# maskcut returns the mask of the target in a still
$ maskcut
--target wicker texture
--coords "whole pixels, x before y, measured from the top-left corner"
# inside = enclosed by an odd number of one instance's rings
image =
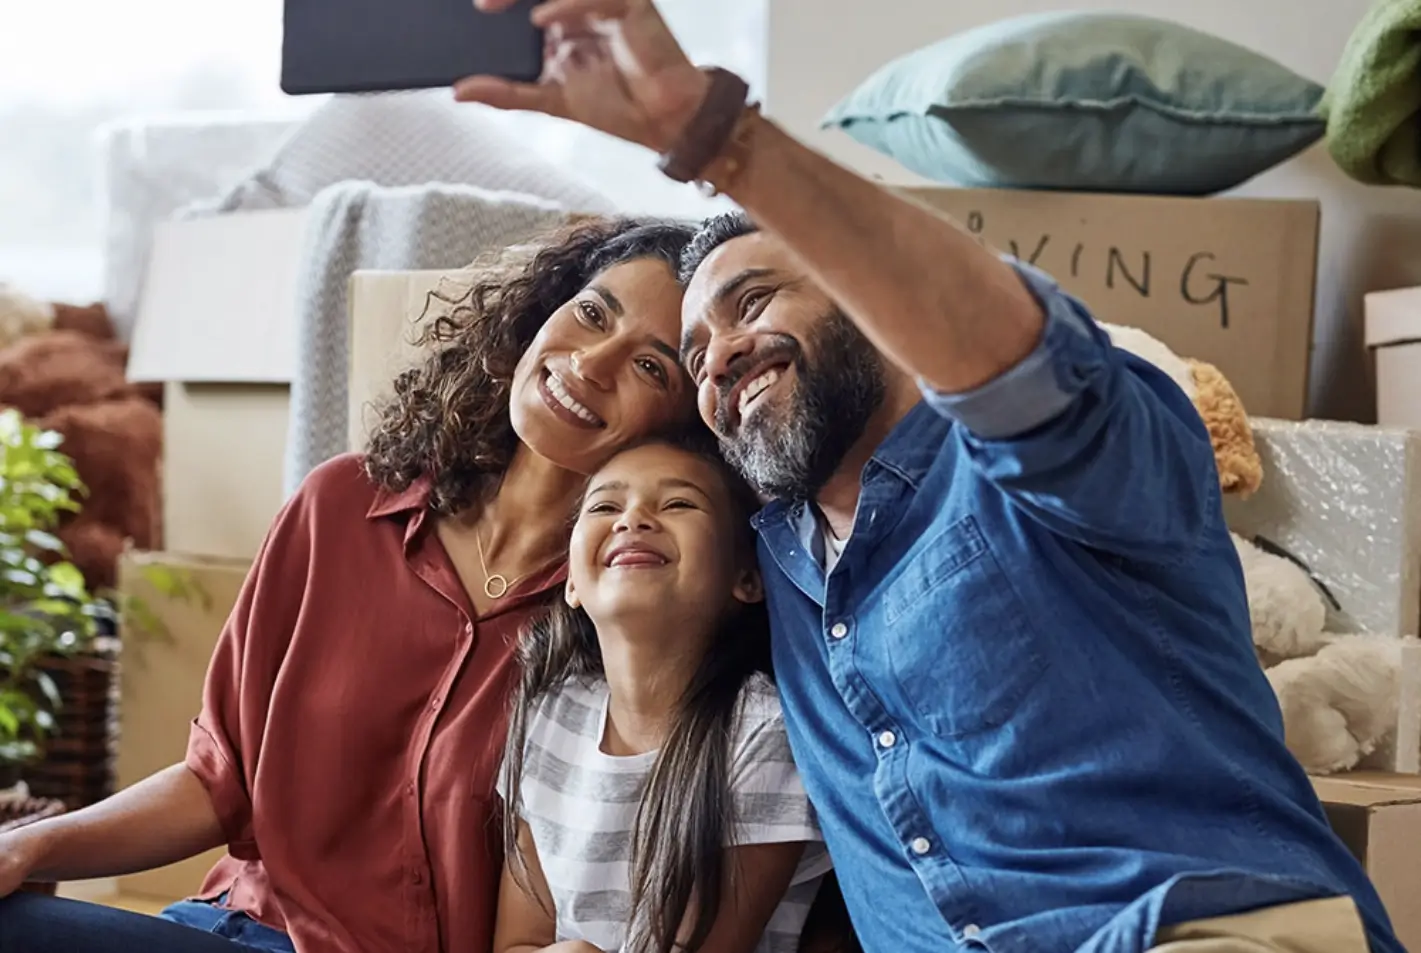
[[[67,658],[54,658],[41,666],[54,679],[62,701],[55,731],[46,741],[44,759],[23,769],[23,778],[35,797],[56,799],[73,811],[103,799],[114,792],[119,722],[119,640],[107,637],[98,639],[91,651]]]

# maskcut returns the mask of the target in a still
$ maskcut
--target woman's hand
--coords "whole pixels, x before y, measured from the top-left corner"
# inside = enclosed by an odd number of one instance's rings
[[[532,21],[546,32],[544,73],[539,83],[525,84],[487,76],[466,78],[455,85],[455,96],[460,101],[479,102],[501,109],[534,111],[569,119],[662,153],[670,148],[702,102],[708,86],[707,77],[690,62],[651,0],[549,0],[533,8]],[[505,9],[516,0],[474,0],[485,12]]]
[[[22,829],[0,837],[0,897],[8,896],[18,890],[29,878],[38,865],[38,841],[32,836],[28,836]]]

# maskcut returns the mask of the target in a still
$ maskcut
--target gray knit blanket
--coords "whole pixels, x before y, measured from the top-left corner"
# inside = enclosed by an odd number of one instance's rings
[[[348,285],[352,272],[363,269],[398,270],[455,269],[492,250],[523,241],[565,220],[566,210],[553,201],[518,193],[490,191],[471,186],[443,185],[384,187],[367,182],[345,182],[322,189],[312,201],[307,222],[297,310],[297,369],[292,383],[289,428],[284,473],[284,489],[289,496],[316,466],[348,449]]]

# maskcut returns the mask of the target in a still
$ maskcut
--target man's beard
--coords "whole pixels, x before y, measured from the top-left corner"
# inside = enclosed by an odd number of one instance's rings
[[[742,359],[746,365],[722,384],[716,424],[726,458],[761,495],[783,499],[812,499],[830,479],[884,400],[886,384],[881,355],[840,309],[836,309],[826,315],[810,339],[815,365],[809,365],[802,347],[790,336],[780,335],[772,345]],[[778,407],[760,407],[732,433],[733,417],[728,394],[744,374],[763,364],[767,351],[782,351],[796,371],[793,389]]]

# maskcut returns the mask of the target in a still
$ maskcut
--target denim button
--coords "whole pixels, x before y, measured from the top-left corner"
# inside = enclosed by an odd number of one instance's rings
[[[832,638],[836,640],[840,640],[846,637],[848,633],[848,626],[842,622],[838,622],[832,626],[829,633]]]
[[[896,735],[891,731],[883,731],[878,737],[878,742],[881,747],[885,749],[891,748],[897,743]]]
[[[911,842],[910,847],[914,854],[921,856],[927,854],[931,849],[931,844],[929,840],[923,837],[918,837]]]

